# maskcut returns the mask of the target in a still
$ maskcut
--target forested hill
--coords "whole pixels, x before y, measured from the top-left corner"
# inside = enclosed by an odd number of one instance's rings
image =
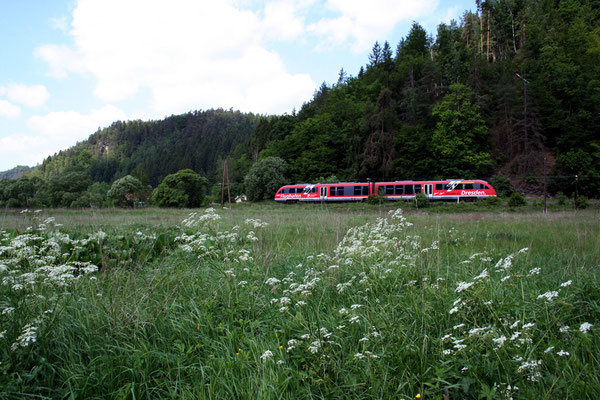
[[[156,187],[164,177],[179,170],[188,168],[213,179],[219,161],[232,153],[235,147],[248,140],[257,122],[257,116],[236,111],[226,111],[219,109],[214,110],[191,112],[186,114],[168,117],[163,120],[146,122],[140,121],[118,122],[93,134],[86,140],[69,149],[47,158],[31,175],[47,179],[61,175],[67,172],[78,171],[87,172],[92,182],[111,182],[130,173],[144,183]]]
[[[322,86],[294,117],[273,117],[260,122],[253,136],[247,153],[282,157],[288,162],[292,181],[312,181],[319,177],[334,174],[341,180],[388,179],[426,179],[446,177],[475,177],[488,178],[496,174],[508,175],[519,190],[531,193],[541,189],[545,162],[551,188],[568,192],[574,190],[575,182],[589,195],[599,196],[600,174],[600,2],[584,0],[541,1],[498,0],[481,2],[476,13],[465,12],[460,23],[440,24],[434,37],[415,22],[404,39],[393,48],[388,42],[375,43],[366,66],[355,76],[348,76],[343,69],[336,84]]]

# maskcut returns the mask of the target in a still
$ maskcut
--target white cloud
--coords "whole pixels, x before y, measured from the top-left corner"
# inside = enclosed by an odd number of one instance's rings
[[[69,47],[62,45],[49,44],[38,47],[34,51],[34,56],[46,62],[49,67],[48,75],[56,79],[65,79],[71,73],[84,73],[85,69],[83,62],[79,54]]]
[[[93,109],[89,113],[84,114],[74,111],[64,111],[52,112],[42,116],[37,115],[30,118],[27,124],[31,130],[37,133],[39,138],[44,138],[48,141],[54,144],[60,143],[60,146],[53,146],[53,148],[64,148],[73,145],[76,141],[80,141],[85,139],[99,128],[108,126],[114,121],[126,119],[125,112],[112,105],[106,105],[99,109]]]
[[[286,0],[280,1],[272,1],[266,4],[264,10],[264,16],[261,22],[262,29],[266,37],[273,40],[286,41],[297,39],[305,32],[305,19],[302,13],[313,1]]]
[[[308,26],[307,29],[311,32],[326,38],[325,44],[329,41],[329,45],[340,45],[351,41],[353,50],[360,53],[370,48],[376,39],[380,39],[393,30],[396,24],[417,19],[429,15],[437,8],[439,0],[423,0],[419,1],[409,0],[373,0],[369,1],[359,0],[327,0],[326,7],[339,16],[335,17],[324,18]]]
[[[0,117],[13,118],[17,118],[20,114],[20,107],[17,106],[9,102],[10,101],[0,99]]]
[[[0,95],[5,96],[11,101],[28,107],[37,107],[43,105],[48,99],[50,95],[45,86],[41,85],[10,84],[0,88]]]
[[[290,74],[278,54],[266,48],[265,41],[272,37],[288,40],[302,34],[304,22],[298,15],[299,9],[291,2],[267,5],[263,20],[254,12],[240,9],[225,1],[174,0],[167,3],[156,0],[79,0],[73,12],[70,34],[75,41],[72,49],[63,46],[49,45],[38,48],[34,54],[49,63],[51,75],[64,78],[71,72],[89,72],[96,80],[94,93],[100,100],[112,102],[129,99],[145,87],[153,95],[150,102],[159,116],[201,108],[223,107],[258,112],[281,113],[301,104],[313,93],[316,86],[308,74]]]

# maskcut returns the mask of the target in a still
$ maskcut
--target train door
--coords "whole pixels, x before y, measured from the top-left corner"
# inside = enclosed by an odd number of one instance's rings
[[[428,198],[432,198],[433,196],[433,184],[424,184],[425,193]]]
[[[323,201],[327,199],[327,186],[321,186],[320,189],[320,199]]]

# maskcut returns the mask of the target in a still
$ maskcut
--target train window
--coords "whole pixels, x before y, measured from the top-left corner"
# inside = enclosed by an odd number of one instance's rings
[[[404,186],[402,185],[396,185],[395,188],[395,193],[396,195],[400,195],[404,194]]]
[[[466,190],[472,190],[473,188],[473,184],[471,183],[465,183],[463,188]]]
[[[440,191],[438,190],[443,190],[443,184],[436,184],[435,186],[435,190]]]
[[[422,189],[421,185],[416,185],[414,186],[415,192],[416,193],[421,193]]]
[[[414,186],[412,185],[404,185],[404,194],[414,194]]]
[[[318,192],[317,187],[313,187],[310,192],[311,193],[316,193]]]
[[[388,195],[394,195],[394,191],[395,187],[392,185],[386,185],[385,194]]]
[[[362,189],[362,195],[368,196],[369,194],[369,190],[368,186],[363,186]]]

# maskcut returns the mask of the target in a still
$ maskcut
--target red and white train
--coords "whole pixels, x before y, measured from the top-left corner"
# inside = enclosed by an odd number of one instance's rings
[[[455,179],[453,180],[427,181],[405,181],[383,182],[352,183],[316,184],[300,184],[283,186],[277,191],[274,200],[281,203],[302,202],[315,202],[326,201],[330,202],[343,201],[363,201],[371,195],[380,196],[389,200],[412,200],[419,193],[424,193],[430,200],[467,201],[497,196],[495,190],[488,182],[481,180],[467,180]]]

